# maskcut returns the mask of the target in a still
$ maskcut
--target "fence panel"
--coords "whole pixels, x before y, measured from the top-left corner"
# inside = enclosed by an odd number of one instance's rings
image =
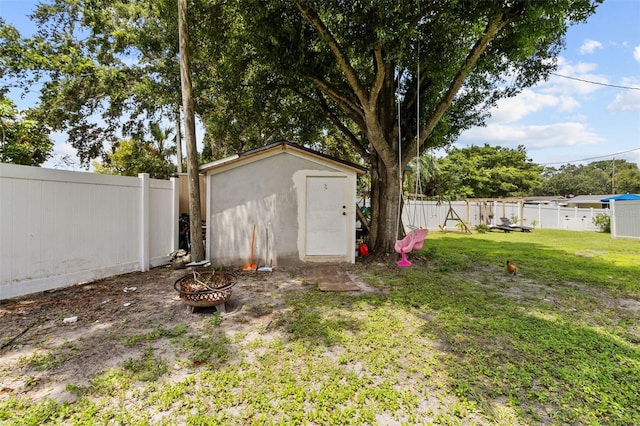
[[[446,225],[444,220],[448,218],[450,204],[446,202],[407,200],[404,205],[402,215],[403,224],[406,229],[427,228],[431,230],[438,229],[445,226],[450,230],[457,230],[455,221],[447,221]],[[469,219],[467,213],[467,203],[464,201],[451,202],[451,207],[455,212],[464,222],[469,223]]]
[[[557,229],[579,231],[597,231],[598,227],[593,222],[593,218],[599,213],[605,213],[609,211],[605,209],[567,207],[540,205],[536,206],[532,205],[524,205],[524,214],[529,226],[535,224],[536,228]]]
[[[114,176],[0,164],[0,299],[41,291],[147,268],[166,262],[167,256],[177,244],[173,214],[176,210],[174,190],[175,182],[148,179],[150,188],[145,196],[144,178]],[[142,215],[145,197],[150,201],[146,216]],[[154,232],[145,234],[142,229],[153,225]]]
[[[460,218],[464,222],[472,229],[479,224],[495,225],[500,223],[500,218],[503,214],[510,219],[517,220],[518,224],[537,228],[571,230],[576,231],[597,231],[598,227],[593,224],[593,218],[599,213],[611,214],[608,209],[581,208],[540,205],[525,205],[521,208],[523,217],[519,217],[520,206],[516,203],[506,203],[506,206],[502,206],[502,202],[498,201],[483,204],[475,202],[456,201],[451,203],[451,207]],[[404,226],[409,229],[423,227],[435,230],[444,225],[449,211],[449,203],[439,203],[435,201],[423,201],[407,200],[404,205],[402,218]],[[457,230],[455,221],[449,221],[445,224],[449,230]]]
[[[408,230],[418,228],[438,229],[438,226],[443,224],[445,218],[448,210],[448,204],[432,202],[433,201],[407,200],[403,206],[402,219],[404,227]]]
[[[623,201],[611,201],[611,211],[612,209],[611,220],[611,232],[612,238],[621,238],[640,239],[640,201],[627,200]]]
[[[157,266],[166,263],[167,254],[177,248],[178,242],[178,207],[174,192],[179,190],[175,180],[171,181],[155,180],[151,178],[150,193],[150,218],[149,223],[150,231],[150,246],[149,250],[150,258],[150,266]]]

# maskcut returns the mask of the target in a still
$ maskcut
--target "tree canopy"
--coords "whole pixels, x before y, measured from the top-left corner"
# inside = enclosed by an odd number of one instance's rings
[[[368,163],[372,182],[372,223],[369,244],[377,251],[390,251],[397,237],[402,175],[405,167],[420,149],[448,146],[464,129],[482,124],[489,108],[499,99],[516,94],[519,90],[547,77],[555,68],[555,61],[568,25],[585,20],[595,9],[597,1],[434,1],[400,2],[388,0],[347,3],[335,0],[319,2],[239,0],[237,12],[248,31],[242,32],[255,52],[255,63],[263,64],[272,75],[271,79],[319,108],[327,119],[342,132],[351,145]]]
[[[70,144],[76,149],[81,163],[85,165],[105,152],[110,143],[114,143],[124,136],[134,137],[142,135],[151,122],[158,122],[175,112],[179,99],[179,79],[177,58],[177,25],[169,20],[170,16],[176,17],[175,2],[170,2],[82,0],[51,0],[40,3],[31,16],[38,29],[32,37],[22,38],[14,28],[8,25],[0,25],[0,74],[14,86],[26,92],[39,88],[39,104],[35,110],[39,119],[53,129],[66,132]]]
[[[368,164],[371,177],[372,220],[369,245],[376,252],[390,252],[401,228],[398,222],[404,169],[417,153],[431,147],[447,147],[465,129],[483,124],[490,106],[547,77],[554,70],[567,28],[588,18],[602,0],[467,0],[401,2],[394,0],[341,1],[265,0],[190,0],[191,59],[196,110],[209,132],[209,142],[216,145],[213,155],[269,142],[271,136],[287,134],[305,143],[323,142],[325,134],[342,140]],[[1,33],[5,71],[44,81],[41,114],[55,129],[66,129],[83,162],[97,156],[106,142],[141,129],[163,112],[175,115],[179,85],[177,53],[177,8],[174,0],[51,0],[39,6],[33,17],[39,25],[38,35],[24,41],[4,26]],[[104,121],[104,127],[92,120],[98,114]]]
[[[130,139],[122,140],[112,145],[112,149],[103,156],[102,162],[93,161],[92,165],[97,173],[131,176],[136,176],[140,173],[149,173],[151,178],[162,179],[168,179],[176,170],[169,157],[175,152],[165,145],[172,133],[167,129],[163,130],[156,123],[150,130],[152,141]]]
[[[42,123],[32,118],[33,112],[29,110],[20,112],[12,101],[2,95],[0,99],[0,162],[34,166],[39,166],[51,157],[54,144],[49,135],[50,130]]]
[[[624,160],[611,160],[594,162],[584,165],[577,165],[569,164],[563,165],[558,168],[546,168],[543,174],[544,182],[534,193],[542,195],[579,195],[621,193],[640,193],[640,171],[637,164],[628,162]]]
[[[438,162],[441,172],[439,177],[440,187],[440,194],[450,196],[454,198],[496,198],[528,195],[542,182],[541,175],[542,168],[534,163],[527,157],[525,148],[521,145],[516,149],[503,148],[499,146],[493,147],[486,144],[482,146],[473,146],[466,148],[454,148],[448,151],[448,155]]]

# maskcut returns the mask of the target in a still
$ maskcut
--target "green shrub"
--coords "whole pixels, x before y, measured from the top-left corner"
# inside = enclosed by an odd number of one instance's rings
[[[611,221],[610,216],[607,215],[603,213],[598,213],[592,220],[594,225],[595,225],[600,228],[601,233],[602,232],[609,233],[611,232]]]
[[[490,231],[490,227],[488,225],[484,224],[479,224],[474,227],[474,229],[479,233],[485,233]]]

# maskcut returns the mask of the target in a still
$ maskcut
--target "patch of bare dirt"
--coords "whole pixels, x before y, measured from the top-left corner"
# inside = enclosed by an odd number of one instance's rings
[[[187,323],[196,330],[217,311],[215,307],[192,308],[185,303],[174,288],[174,282],[189,272],[168,267],[159,267],[147,272],[130,273],[76,286],[0,301],[0,398],[6,398],[10,395],[25,395],[35,399],[50,397],[60,400],[72,400],[73,396],[64,389],[68,383],[84,385],[95,375],[120,364],[123,360],[141,355],[140,345],[125,345],[122,339],[143,335],[159,328],[170,330],[180,324]],[[267,329],[274,317],[287,309],[285,298],[287,293],[316,290],[320,287],[327,291],[373,292],[378,290],[364,283],[358,276],[358,265],[313,265],[296,268],[275,268],[273,272],[253,272],[231,271],[239,278],[226,305],[223,320],[226,333],[255,330],[256,323],[262,329]],[[179,356],[168,343],[165,347],[153,348],[162,352],[165,359],[174,360]]]

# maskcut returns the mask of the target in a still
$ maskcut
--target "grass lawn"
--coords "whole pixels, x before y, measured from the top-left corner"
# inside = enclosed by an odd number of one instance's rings
[[[412,268],[399,269],[391,263],[368,261],[355,265],[354,272],[385,293],[321,293],[313,287],[288,295],[288,310],[278,313],[268,325],[247,323],[242,331],[231,333],[220,316],[198,317],[201,325],[181,324],[141,336],[115,336],[125,345],[140,346],[140,355],[94,377],[86,386],[68,385],[77,398],[74,402],[31,401],[16,395],[0,400],[0,424],[177,424],[200,425],[229,424],[549,424],[622,425],[640,424],[640,241],[611,240],[608,234],[536,230],[531,233],[429,234],[422,252],[411,254]],[[165,339],[183,355],[180,373],[152,343]],[[520,269],[516,277],[506,275],[505,260],[514,261]],[[23,363],[47,367],[47,359],[23,359]]]

